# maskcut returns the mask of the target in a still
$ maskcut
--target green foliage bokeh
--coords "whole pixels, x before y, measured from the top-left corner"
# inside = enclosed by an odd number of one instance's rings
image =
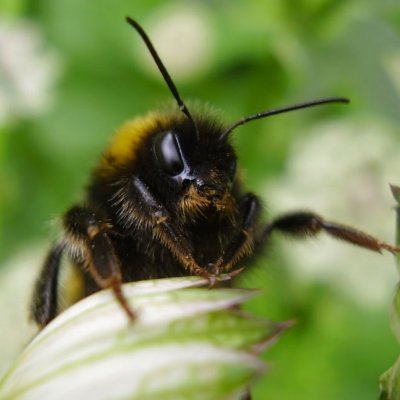
[[[172,97],[157,73],[147,71],[139,57],[143,45],[123,20],[128,14],[146,26],[180,9],[201,13],[208,23],[212,51],[204,68],[189,76],[174,79],[184,99],[194,99],[211,104],[224,111],[223,116],[228,122],[267,108],[330,95],[349,95],[353,103],[348,107],[326,107],[252,123],[241,129],[235,140],[249,190],[259,192],[265,183],[283,174],[291,144],[304,136],[318,122],[349,116],[376,121],[395,130],[400,121],[400,92],[387,68],[388,58],[400,59],[400,7],[397,1],[350,0],[192,1],[130,1],[126,0],[87,2],[72,0],[0,1],[0,21],[31,21],[38,26],[44,38],[44,44],[58,56],[60,68],[50,107],[40,115],[31,117],[14,116],[0,127],[0,262],[4,264],[31,243],[51,242],[55,232],[47,224],[80,198],[92,167],[113,132],[127,119],[156,108]],[[398,351],[390,333],[384,307],[367,308],[326,283],[314,282],[298,285],[277,251],[259,263],[243,284],[264,288],[266,295],[254,302],[253,310],[277,320],[297,318],[297,325],[267,354],[272,366],[269,374],[255,387],[254,398],[305,399],[376,399],[378,377],[393,361]],[[175,58],[184,57],[177,48]],[[391,268],[381,265],[377,260],[377,268]]]

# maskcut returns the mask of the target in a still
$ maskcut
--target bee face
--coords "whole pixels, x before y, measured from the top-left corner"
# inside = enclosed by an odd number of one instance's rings
[[[178,211],[186,215],[191,212],[196,213],[207,208],[213,208],[220,211],[230,208],[221,204],[227,202],[230,197],[230,193],[235,176],[236,168],[236,154],[226,138],[221,138],[221,129],[217,126],[212,126],[199,122],[195,127],[191,125],[189,120],[184,122],[161,132],[155,135],[152,144],[152,154],[158,174],[163,182],[168,182],[166,189],[170,193],[163,193],[164,197],[171,197],[171,193],[174,193],[173,199]]]

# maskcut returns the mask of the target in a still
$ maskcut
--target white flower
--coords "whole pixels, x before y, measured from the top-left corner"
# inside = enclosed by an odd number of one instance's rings
[[[0,397],[18,399],[75,399],[79,398],[112,399],[188,399],[230,400],[239,399],[248,386],[266,369],[257,354],[288,327],[288,323],[277,324],[251,316],[238,310],[238,306],[254,295],[253,291],[241,289],[219,289],[197,288],[208,283],[200,277],[185,277],[130,283],[123,286],[125,296],[137,313],[137,319],[131,323],[109,290],[99,292],[82,300],[61,314],[41,331],[26,348],[0,382]]]
[[[10,21],[0,20],[0,124],[4,124],[15,118],[35,115],[46,110],[49,105],[52,87],[58,74],[58,62],[55,54],[46,47],[38,27],[31,22],[21,21]]]
[[[178,79],[181,81],[204,71],[209,65],[212,57],[214,40],[213,37],[214,32],[210,21],[212,18],[207,9],[203,7],[199,3],[196,7],[176,6],[168,6],[160,10],[144,25],[149,36],[161,58],[174,80]],[[147,48],[141,43],[138,49],[140,53],[136,58],[141,64],[146,73],[152,73],[160,79],[162,78],[153,60],[149,56]]]
[[[389,183],[397,184],[400,179],[400,163],[398,139],[386,125],[364,120],[362,121],[343,121],[320,124],[308,135],[295,142],[289,155],[286,174],[277,180],[266,185],[264,196],[273,212],[270,217],[292,210],[305,209],[312,210],[328,219],[354,226],[370,233],[388,242],[394,242],[395,215],[393,211],[394,202],[389,187]],[[380,256],[368,251],[336,241],[322,234],[310,244],[303,241],[281,240],[288,263],[294,274],[303,280],[324,280],[336,283],[336,285],[364,303],[369,300],[371,304],[383,302],[387,303],[397,280],[391,255]]]

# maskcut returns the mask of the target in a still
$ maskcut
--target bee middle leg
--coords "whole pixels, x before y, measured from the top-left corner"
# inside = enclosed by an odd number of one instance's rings
[[[88,208],[76,206],[68,211],[64,217],[65,239],[66,250],[69,251],[71,258],[79,264],[84,266],[88,270],[98,287],[102,289],[111,288],[116,298],[131,321],[135,318],[135,314],[129,305],[122,291],[122,279],[119,262],[108,234],[110,227],[97,213]]]
[[[239,204],[240,214],[242,217],[238,232],[233,238],[222,256],[213,267],[216,274],[217,274],[223,271],[229,271],[242,258],[252,253],[254,245],[254,241],[261,211],[261,204],[257,196],[251,193],[248,193],[242,197]]]

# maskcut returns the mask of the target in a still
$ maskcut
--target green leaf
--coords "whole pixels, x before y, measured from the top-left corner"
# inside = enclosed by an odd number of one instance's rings
[[[390,186],[393,196],[397,203],[395,208],[396,212],[396,244],[400,246],[400,187],[393,185]],[[398,253],[397,252],[396,256],[397,266],[400,273],[400,254]]]
[[[390,321],[391,327],[398,341],[400,342],[400,285],[398,284],[394,295],[390,310]],[[393,196],[397,203],[396,208],[396,244],[399,245],[400,243],[400,187],[391,185],[391,189]],[[396,253],[396,258],[398,270],[400,271],[400,253]]]
[[[382,375],[379,381],[379,387],[380,391],[379,400],[396,400],[400,398],[400,356],[391,368]]]
[[[380,378],[379,383],[379,400],[396,400],[400,398],[400,356],[391,368],[384,373]],[[390,312],[390,322],[392,330],[398,341],[400,341],[400,284],[398,284],[392,302]],[[400,245],[400,187],[396,186],[391,186],[391,189],[393,196],[397,203],[396,208],[396,244]],[[400,271],[400,256],[397,252],[396,257],[398,270]]]

